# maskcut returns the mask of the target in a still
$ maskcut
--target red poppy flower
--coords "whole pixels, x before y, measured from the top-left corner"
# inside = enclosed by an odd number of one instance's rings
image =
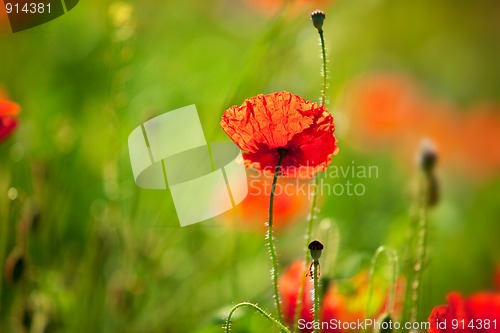
[[[331,156],[338,151],[337,140],[333,134],[335,127],[333,119],[324,106],[319,106],[300,97],[285,91],[264,95],[260,95],[247,99],[242,106],[234,106],[225,111],[220,124],[225,132],[244,152],[245,165],[261,170],[274,172],[279,158],[279,149],[285,149],[285,155],[282,162],[281,174],[284,176],[302,178],[311,178],[315,173],[326,169],[331,160]]]
[[[3,95],[0,90],[0,141],[5,139],[13,132],[17,125],[17,120],[15,117],[19,112],[19,105],[10,101]]]
[[[484,292],[475,294],[467,298],[463,298],[458,292],[453,292],[447,295],[448,305],[441,305],[434,308],[428,320],[431,326],[428,333],[458,333],[462,332],[465,333],[474,332],[491,333],[500,331],[500,293],[490,293]]]
[[[347,322],[350,323],[359,321],[364,321],[367,316],[365,313],[369,294],[369,284],[367,272],[361,272],[348,281],[340,283],[332,283],[325,295],[321,305],[320,320],[324,323],[331,323],[335,321]],[[282,301],[281,306],[284,319],[289,325],[293,325],[297,299],[300,291],[300,284],[304,275],[304,265],[303,261],[296,261],[286,270],[280,279],[279,286]],[[307,279],[304,291],[299,326],[300,332],[309,333],[313,331],[312,329],[307,329],[307,323],[312,323],[314,319],[313,314],[311,310],[313,306],[312,302],[311,293],[313,286],[311,279]],[[372,308],[373,313],[367,315],[377,317],[382,313],[385,301],[382,288],[375,288],[373,295]],[[335,325],[329,325],[321,331],[324,333],[347,332],[346,330],[339,328],[335,329]]]

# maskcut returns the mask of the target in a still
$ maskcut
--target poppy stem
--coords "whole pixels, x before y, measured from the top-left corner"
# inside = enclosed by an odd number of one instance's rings
[[[315,333],[319,332],[318,327],[322,325],[319,322],[319,317],[320,297],[319,282],[318,271],[319,263],[318,259],[313,261],[314,272],[313,276],[314,290],[314,324],[315,322],[314,329],[314,333]]]
[[[318,32],[320,39],[322,63],[322,70],[321,74],[323,79],[321,97],[321,106],[324,106],[326,102],[327,78],[327,65],[326,52],[323,29],[323,22],[325,18],[325,14],[320,11],[314,11],[311,16],[313,23]],[[316,173],[314,176],[314,190],[308,224],[307,235],[306,239],[305,264],[304,270],[307,270],[308,254],[308,246],[312,240],[313,227],[316,210],[316,205],[319,182],[319,178]],[[299,294],[296,301],[293,331],[297,331],[298,327],[298,320],[303,308],[302,302],[305,290],[306,278],[304,274],[300,285]]]
[[[374,279],[375,271],[379,256],[383,253],[386,255],[388,262],[388,274],[390,278],[390,283],[388,288],[387,295],[388,302],[385,311],[387,314],[392,315],[394,308],[395,304],[395,300],[396,280],[398,272],[398,256],[395,250],[391,248],[384,246],[380,246],[376,251],[372,259],[371,264],[369,275],[370,282],[368,298],[365,315],[368,316],[370,315],[370,307],[373,296],[373,291],[375,282]]]
[[[313,228],[316,210],[317,192],[319,180],[317,174],[313,176],[315,180],[314,185],[314,191],[311,205],[311,209],[309,214],[308,225],[305,250],[304,261],[304,270],[307,270],[307,265],[309,252],[308,247],[312,240]],[[293,330],[296,331],[298,330],[298,323],[299,317],[302,311],[303,305],[302,303],[305,290],[306,275],[303,275],[302,280],[300,286],[299,293],[296,302],[294,317],[294,325]]]
[[[327,68],[326,51],[323,30],[318,28],[318,33],[320,37],[321,50],[322,62],[322,72],[321,72],[323,80],[321,98],[321,105],[324,106],[326,102],[327,78]],[[313,229],[315,210],[316,210],[317,192],[318,184],[319,180],[317,175],[314,176],[315,181],[314,186],[314,190],[312,202],[310,215],[309,216],[307,236],[306,242],[305,261],[307,266],[308,253],[307,249],[307,245],[311,242]],[[302,310],[302,301],[304,290],[305,278],[303,278],[300,288],[298,297],[296,303],[294,319],[295,327],[294,325],[294,330],[297,330],[298,326],[298,318]]]
[[[324,106],[326,102],[327,79],[327,67],[326,52],[324,38],[323,31],[324,30],[320,29],[318,31],[320,38],[322,62],[322,75],[323,81],[322,86],[321,105]]]
[[[287,150],[282,149],[278,149],[279,159],[275,169],[271,191],[270,198],[269,210],[268,227],[268,241],[269,251],[272,263],[272,272],[271,272],[273,283],[275,304],[277,313],[278,320],[281,324],[282,320],[282,317],[280,305],[280,301],[278,285],[278,266],[276,254],[274,245],[273,226],[273,214],[275,191],[279,174],[280,174],[282,163]]]
[[[426,258],[427,238],[428,220],[427,215],[428,187],[428,183],[426,175],[421,175],[420,186],[421,187],[419,197],[419,206],[416,217],[418,221],[416,226],[417,230],[417,244],[414,261],[412,266],[413,272],[412,276],[413,278],[409,286],[411,290],[411,296],[410,303],[411,301],[410,314],[410,322],[416,322],[418,317],[418,312],[420,296],[422,288],[423,265],[425,264]]]
[[[408,257],[408,271],[407,276],[408,280],[405,295],[405,303],[403,317],[404,321],[416,322],[419,318],[419,308],[422,291],[423,270],[426,263],[428,236],[428,209],[437,203],[437,180],[434,173],[437,157],[436,153],[429,143],[425,142],[421,154],[421,161],[417,192],[414,203],[410,220],[411,221],[409,238]]]
[[[283,332],[287,333],[291,333],[290,330],[279,321],[274,318],[257,305],[249,302],[242,302],[240,303],[235,305],[230,311],[226,320],[225,328],[225,332],[228,333],[230,332],[231,319],[236,310],[241,307],[251,307],[262,315],[276,326],[280,328]]]

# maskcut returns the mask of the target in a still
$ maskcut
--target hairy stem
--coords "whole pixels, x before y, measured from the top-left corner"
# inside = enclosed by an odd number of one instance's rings
[[[313,261],[314,271],[313,275],[314,289],[314,321],[315,323],[319,323],[319,318],[320,296],[319,284],[318,269],[319,263],[318,259]],[[317,328],[319,324],[315,324],[314,327],[314,333],[318,332]]]
[[[287,333],[291,333],[290,330],[279,321],[275,319],[269,314],[267,313],[257,305],[249,302],[243,302],[234,306],[230,311],[226,320],[225,331],[227,333],[229,333],[230,329],[230,327],[231,319],[236,310],[241,307],[251,307],[262,315],[267,319],[272,322],[275,326],[279,327],[282,331]]]
[[[307,269],[307,265],[309,253],[308,246],[312,240],[313,227],[314,223],[315,214],[317,197],[318,180],[318,176],[315,175],[314,191],[312,201],[310,213],[309,215],[307,232],[304,256],[304,273]],[[298,327],[298,322],[303,306],[302,302],[305,289],[306,276],[307,275],[303,274],[295,307],[294,319],[293,324],[294,331],[297,331]]]
[[[375,271],[379,256],[383,253],[385,254],[389,263],[388,271],[390,278],[390,284],[388,288],[387,296],[389,301],[387,305],[386,312],[392,314],[394,310],[395,300],[396,279],[398,272],[398,257],[396,253],[393,249],[383,246],[382,246],[377,249],[372,259],[369,275],[370,277],[370,282],[368,298],[365,316],[369,314],[370,307],[373,295],[374,281],[374,277]]]
[[[420,182],[421,186],[419,198],[418,223],[417,232],[418,242],[417,244],[416,255],[413,268],[414,274],[413,273],[414,278],[411,284],[412,293],[411,298],[411,305],[410,322],[416,322],[418,315],[419,300],[421,292],[423,266],[424,266],[426,260],[427,238],[427,213],[428,191],[429,183],[427,177],[423,175]]]
[[[415,322],[418,318],[418,310],[421,290],[423,267],[426,261],[427,235],[427,216],[429,183],[427,175],[421,174],[419,178],[417,195],[415,199],[411,222],[409,237],[409,258],[407,272],[407,283],[405,295],[405,302],[403,316],[403,321]]]
[[[315,183],[314,190],[309,218],[308,225],[304,258],[304,272],[307,268],[308,256],[308,245],[312,240],[312,236],[316,207],[319,177],[315,174],[314,178]],[[318,31],[320,39],[321,48],[322,66],[322,72],[321,72],[323,81],[322,85],[321,100],[321,106],[324,106],[326,102],[327,78],[327,69],[326,50],[325,46],[323,30],[319,29]],[[294,318],[294,331],[296,331],[298,327],[298,321],[300,314],[302,310],[302,298],[303,300],[305,281],[305,274],[302,279],[300,287],[298,296],[296,302]]]
[[[275,304],[277,313],[278,320],[281,324],[282,318],[280,304],[279,290],[278,287],[278,266],[276,254],[274,245],[273,226],[273,211],[274,205],[275,189],[277,184],[277,180],[280,173],[282,161],[286,153],[285,149],[279,149],[279,159],[275,169],[271,191],[270,198],[269,210],[268,227],[268,243],[270,255],[272,263],[272,272],[271,272],[273,284]]]
[[[304,258],[304,272],[307,268],[308,256],[308,245],[312,240],[312,236],[316,207],[319,179],[317,173],[314,177],[314,190],[309,218],[308,225]],[[323,79],[321,95],[321,106],[324,106],[326,102],[327,80],[327,68],[326,51],[323,30],[320,28],[318,32],[320,39],[322,63],[322,70],[321,74]],[[303,298],[306,278],[304,274],[302,279],[296,303],[294,317],[294,324],[293,329],[297,332],[298,324],[298,320],[303,307],[302,300]]]
[[[326,52],[324,38],[323,34],[323,30],[319,29],[318,32],[320,37],[320,41],[322,54],[322,73],[323,83],[322,87],[321,106],[325,105],[326,100],[327,80],[327,67]]]

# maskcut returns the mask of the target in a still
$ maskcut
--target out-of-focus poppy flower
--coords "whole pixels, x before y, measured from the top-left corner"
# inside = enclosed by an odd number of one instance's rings
[[[361,272],[345,283],[332,283],[325,294],[321,305],[320,320],[323,323],[331,323],[335,321],[350,323],[364,320],[371,317],[376,318],[382,313],[385,302],[385,297],[380,288],[376,288],[373,294],[371,305],[371,309],[373,313],[366,314],[366,306],[369,296],[369,281],[367,272]],[[296,261],[286,270],[280,279],[279,286],[282,302],[281,304],[283,316],[286,322],[292,326],[296,307],[296,303],[300,290],[300,284],[302,280],[304,272],[304,263],[301,261]],[[313,307],[311,295],[313,284],[311,279],[307,279],[304,291],[302,303],[302,308],[299,320],[305,325],[299,325],[299,329],[303,326],[307,327],[307,323],[312,323],[314,319],[311,309]],[[335,329],[335,325],[326,325],[322,332],[326,333],[339,332],[348,332],[343,329]],[[302,327],[301,332],[311,332],[314,330]]]
[[[357,80],[348,86],[345,108],[350,111],[356,125],[351,132],[348,141],[360,149],[372,152],[382,149],[390,149],[400,153],[407,160],[413,160],[409,155],[424,137],[430,138],[441,153],[440,164],[445,167],[465,171],[472,175],[481,175],[496,172],[500,169],[500,146],[490,144],[500,140],[500,105],[479,105],[467,110],[462,110],[451,102],[436,99],[423,92],[414,81],[402,75],[382,73],[368,75]]]
[[[428,333],[446,333],[450,332],[459,333],[479,332],[488,333],[498,332],[500,329],[499,325],[500,315],[500,293],[490,293],[484,292],[475,294],[467,298],[463,298],[461,294],[456,292],[451,292],[447,297],[448,304],[438,306],[433,309],[429,318],[430,328]]]
[[[300,97],[284,91],[249,98],[240,106],[234,106],[225,111],[220,124],[225,132],[244,152],[245,165],[260,170],[274,172],[280,156],[279,150],[285,151],[281,169],[281,176],[301,178],[311,178],[315,173],[326,169],[331,160],[332,155],[338,152],[337,141],[333,133],[335,129],[333,117],[328,112],[324,106],[319,106]]]
[[[471,108],[463,118],[462,126],[463,136],[468,139],[464,141],[463,151],[468,153],[463,155],[462,158],[469,163],[472,171],[486,173],[497,172],[500,168],[500,145],[496,144],[500,141],[500,105],[489,105],[485,104]]]
[[[3,141],[5,139],[14,131],[17,126],[17,121],[16,117],[18,114],[20,109],[19,105],[7,99],[7,98],[0,90],[0,141]]]
[[[361,78],[348,88],[349,100],[352,104],[348,106],[353,113],[356,125],[355,130],[352,135],[366,143],[373,143],[378,145],[392,139],[396,136],[400,137],[411,134],[412,130],[407,127],[410,123],[414,125],[422,121],[417,115],[421,108],[419,104],[422,99],[412,82],[408,79],[401,76],[392,75],[375,75]],[[375,139],[376,142],[370,141]]]
[[[269,198],[272,185],[272,175],[262,173],[255,170],[247,170],[248,189],[248,193],[244,200],[238,205],[224,214],[218,216],[216,219],[226,224],[240,228],[252,230],[267,231],[265,223],[268,219]],[[278,178],[277,185],[275,191],[274,208],[273,212],[274,220],[273,225],[276,232],[299,221],[304,221],[310,209],[310,198],[313,192],[313,182],[306,180],[295,179],[289,178]],[[219,200],[215,200],[214,204],[218,204]]]

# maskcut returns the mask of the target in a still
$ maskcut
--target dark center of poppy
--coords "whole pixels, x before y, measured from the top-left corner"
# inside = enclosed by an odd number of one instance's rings
[[[288,151],[286,148],[282,147],[281,147],[277,149],[277,151],[280,156],[284,156]]]

